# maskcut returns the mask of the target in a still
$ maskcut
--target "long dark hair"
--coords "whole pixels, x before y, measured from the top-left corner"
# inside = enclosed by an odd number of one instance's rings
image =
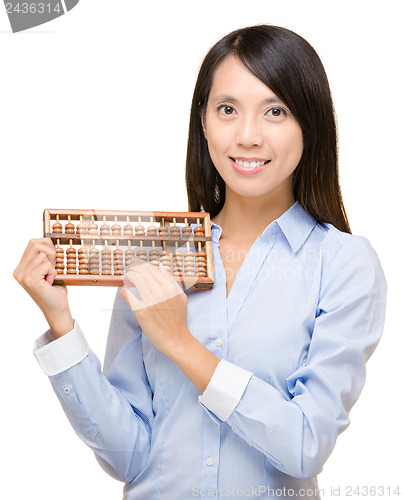
[[[209,154],[202,127],[202,117],[205,112],[215,69],[224,58],[230,55],[235,55],[249,71],[266,85],[287,105],[302,129],[304,147],[302,156],[293,176],[293,198],[318,222],[329,222],[342,231],[351,233],[343,203],[339,182],[337,133],[335,115],[330,89],[324,68],[318,55],[308,42],[294,32],[284,28],[267,25],[257,25],[234,31],[225,36],[210,49],[201,66],[194,92],[190,117],[186,167],[186,181],[189,211],[206,210],[213,217],[221,211],[225,201],[225,183],[213,164]]]

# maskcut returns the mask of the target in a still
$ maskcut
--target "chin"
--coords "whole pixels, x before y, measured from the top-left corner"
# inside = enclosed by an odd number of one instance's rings
[[[247,198],[255,198],[262,197],[270,194],[270,190],[266,191],[260,191],[256,189],[246,189],[248,190],[242,189],[238,189],[240,190],[234,190],[238,197],[239,196]]]

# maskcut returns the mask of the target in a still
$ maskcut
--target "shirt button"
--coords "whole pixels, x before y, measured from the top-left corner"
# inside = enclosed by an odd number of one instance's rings
[[[218,337],[215,341],[215,345],[218,347],[221,347],[223,343],[223,342],[222,338]]]
[[[206,462],[208,466],[212,466],[214,462],[214,461],[213,457],[207,457]]]
[[[64,393],[66,394],[70,394],[70,392],[71,392],[69,387],[67,386],[66,385],[63,389]]]

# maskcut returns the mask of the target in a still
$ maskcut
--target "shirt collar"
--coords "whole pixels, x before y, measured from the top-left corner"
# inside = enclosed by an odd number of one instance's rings
[[[272,223],[279,227],[287,240],[293,252],[296,253],[304,243],[317,223],[300,205],[297,200],[291,207]],[[262,238],[263,238],[268,228],[262,233]]]
[[[216,243],[218,243],[222,232],[222,228],[218,225],[211,221],[211,236],[212,240]]]
[[[281,230],[288,242],[293,252],[295,253],[300,249],[315,226],[316,222],[300,205],[297,201],[277,219],[268,225],[260,237],[266,243],[271,239],[272,235]],[[211,231],[212,241],[219,242],[222,231],[221,227],[211,221]]]

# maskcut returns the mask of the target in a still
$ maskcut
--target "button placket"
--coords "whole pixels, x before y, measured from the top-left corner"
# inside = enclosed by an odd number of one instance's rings
[[[200,488],[205,490],[218,488],[218,466],[220,449],[221,433],[221,426],[216,423],[206,414],[204,415],[203,430],[203,441],[202,464]]]
[[[216,338],[215,343],[215,344],[219,349],[222,346],[223,342],[222,338],[221,337],[217,337],[219,338]]]
[[[249,294],[255,280],[258,276],[260,270],[271,251],[275,243],[277,234],[277,230],[276,226],[271,226],[271,230],[265,234],[271,237],[267,243],[261,236],[256,239],[249,251],[237,275],[227,300],[227,315],[228,335],[234,322]]]
[[[227,344],[227,312],[226,289],[226,275],[219,250],[219,242],[215,241],[213,248],[213,253],[215,276],[216,282],[212,290],[213,295],[212,297],[210,315],[210,330],[209,335],[210,349],[221,359],[226,359],[227,353],[225,348]]]

